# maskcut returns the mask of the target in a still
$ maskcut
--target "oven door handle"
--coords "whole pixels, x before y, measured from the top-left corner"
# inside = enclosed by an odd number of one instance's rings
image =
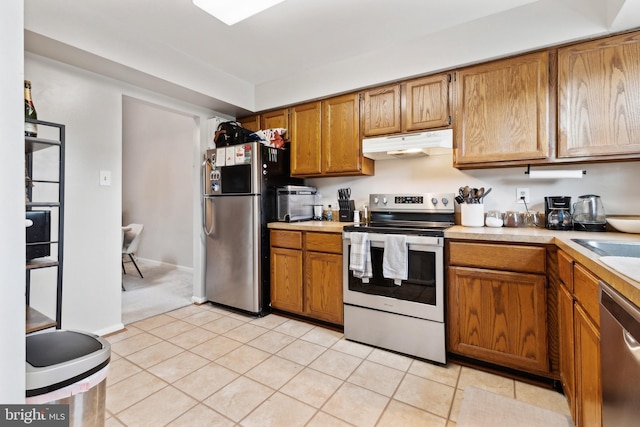
[[[434,252],[434,245],[424,245],[413,243],[408,243],[408,251],[421,252]],[[373,248],[384,249],[384,240],[380,240],[370,239],[370,246]]]

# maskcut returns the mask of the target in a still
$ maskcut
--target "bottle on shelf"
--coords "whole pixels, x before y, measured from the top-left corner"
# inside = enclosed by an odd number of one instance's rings
[[[25,118],[26,119],[32,119],[37,120],[37,113],[31,97],[31,82],[28,80],[24,80]],[[34,123],[25,122],[25,136],[33,137],[37,137],[37,125]]]

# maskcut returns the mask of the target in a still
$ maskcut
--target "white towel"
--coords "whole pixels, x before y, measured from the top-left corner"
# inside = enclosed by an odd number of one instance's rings
[[[408,274],[408,249],[405,235],[393,235],[385,235],[384,245],[383,266],[383,277],[394,280],[394,284],[400,285],[402,280],[407,280]]]
[[[362,279],[362,283],[368,283],[371,276],[372,278],[372,268],[370,246],[370,242],[368,233],[355,232],[351,232],[350,236],[351,240],[350,247],[350,261],[349,268],[353,273],[354,277]]]

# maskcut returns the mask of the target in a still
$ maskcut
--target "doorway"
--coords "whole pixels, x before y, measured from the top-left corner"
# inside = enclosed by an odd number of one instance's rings
[[[194,135],[199,135],[199,128],[194,117],[134,98],[123,95],[122,110],[122,224],[138,223],[144,225],[139,246],[135,257],[143,277],[138,274],[134,265],[129,262],[124,262],[122,304],[122,321],[127,324],[190,304],[193,291],[193,172],[193,151]]]

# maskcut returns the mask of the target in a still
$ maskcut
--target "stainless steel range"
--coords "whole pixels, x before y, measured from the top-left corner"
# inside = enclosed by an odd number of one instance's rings
[[[441,363],[446,363],[444,308],[444,230],[454,224],[454,193],[423,193],[419,194],[370,194],[370,206],[371,218],[369,223],[344,227],[343,236],[343,265],[344,332],[345,338]],[[368,264],[364,261],[366,253],[370,254],[370,268],[362,269]],[[405,271],[398,276],[398,270]]]

